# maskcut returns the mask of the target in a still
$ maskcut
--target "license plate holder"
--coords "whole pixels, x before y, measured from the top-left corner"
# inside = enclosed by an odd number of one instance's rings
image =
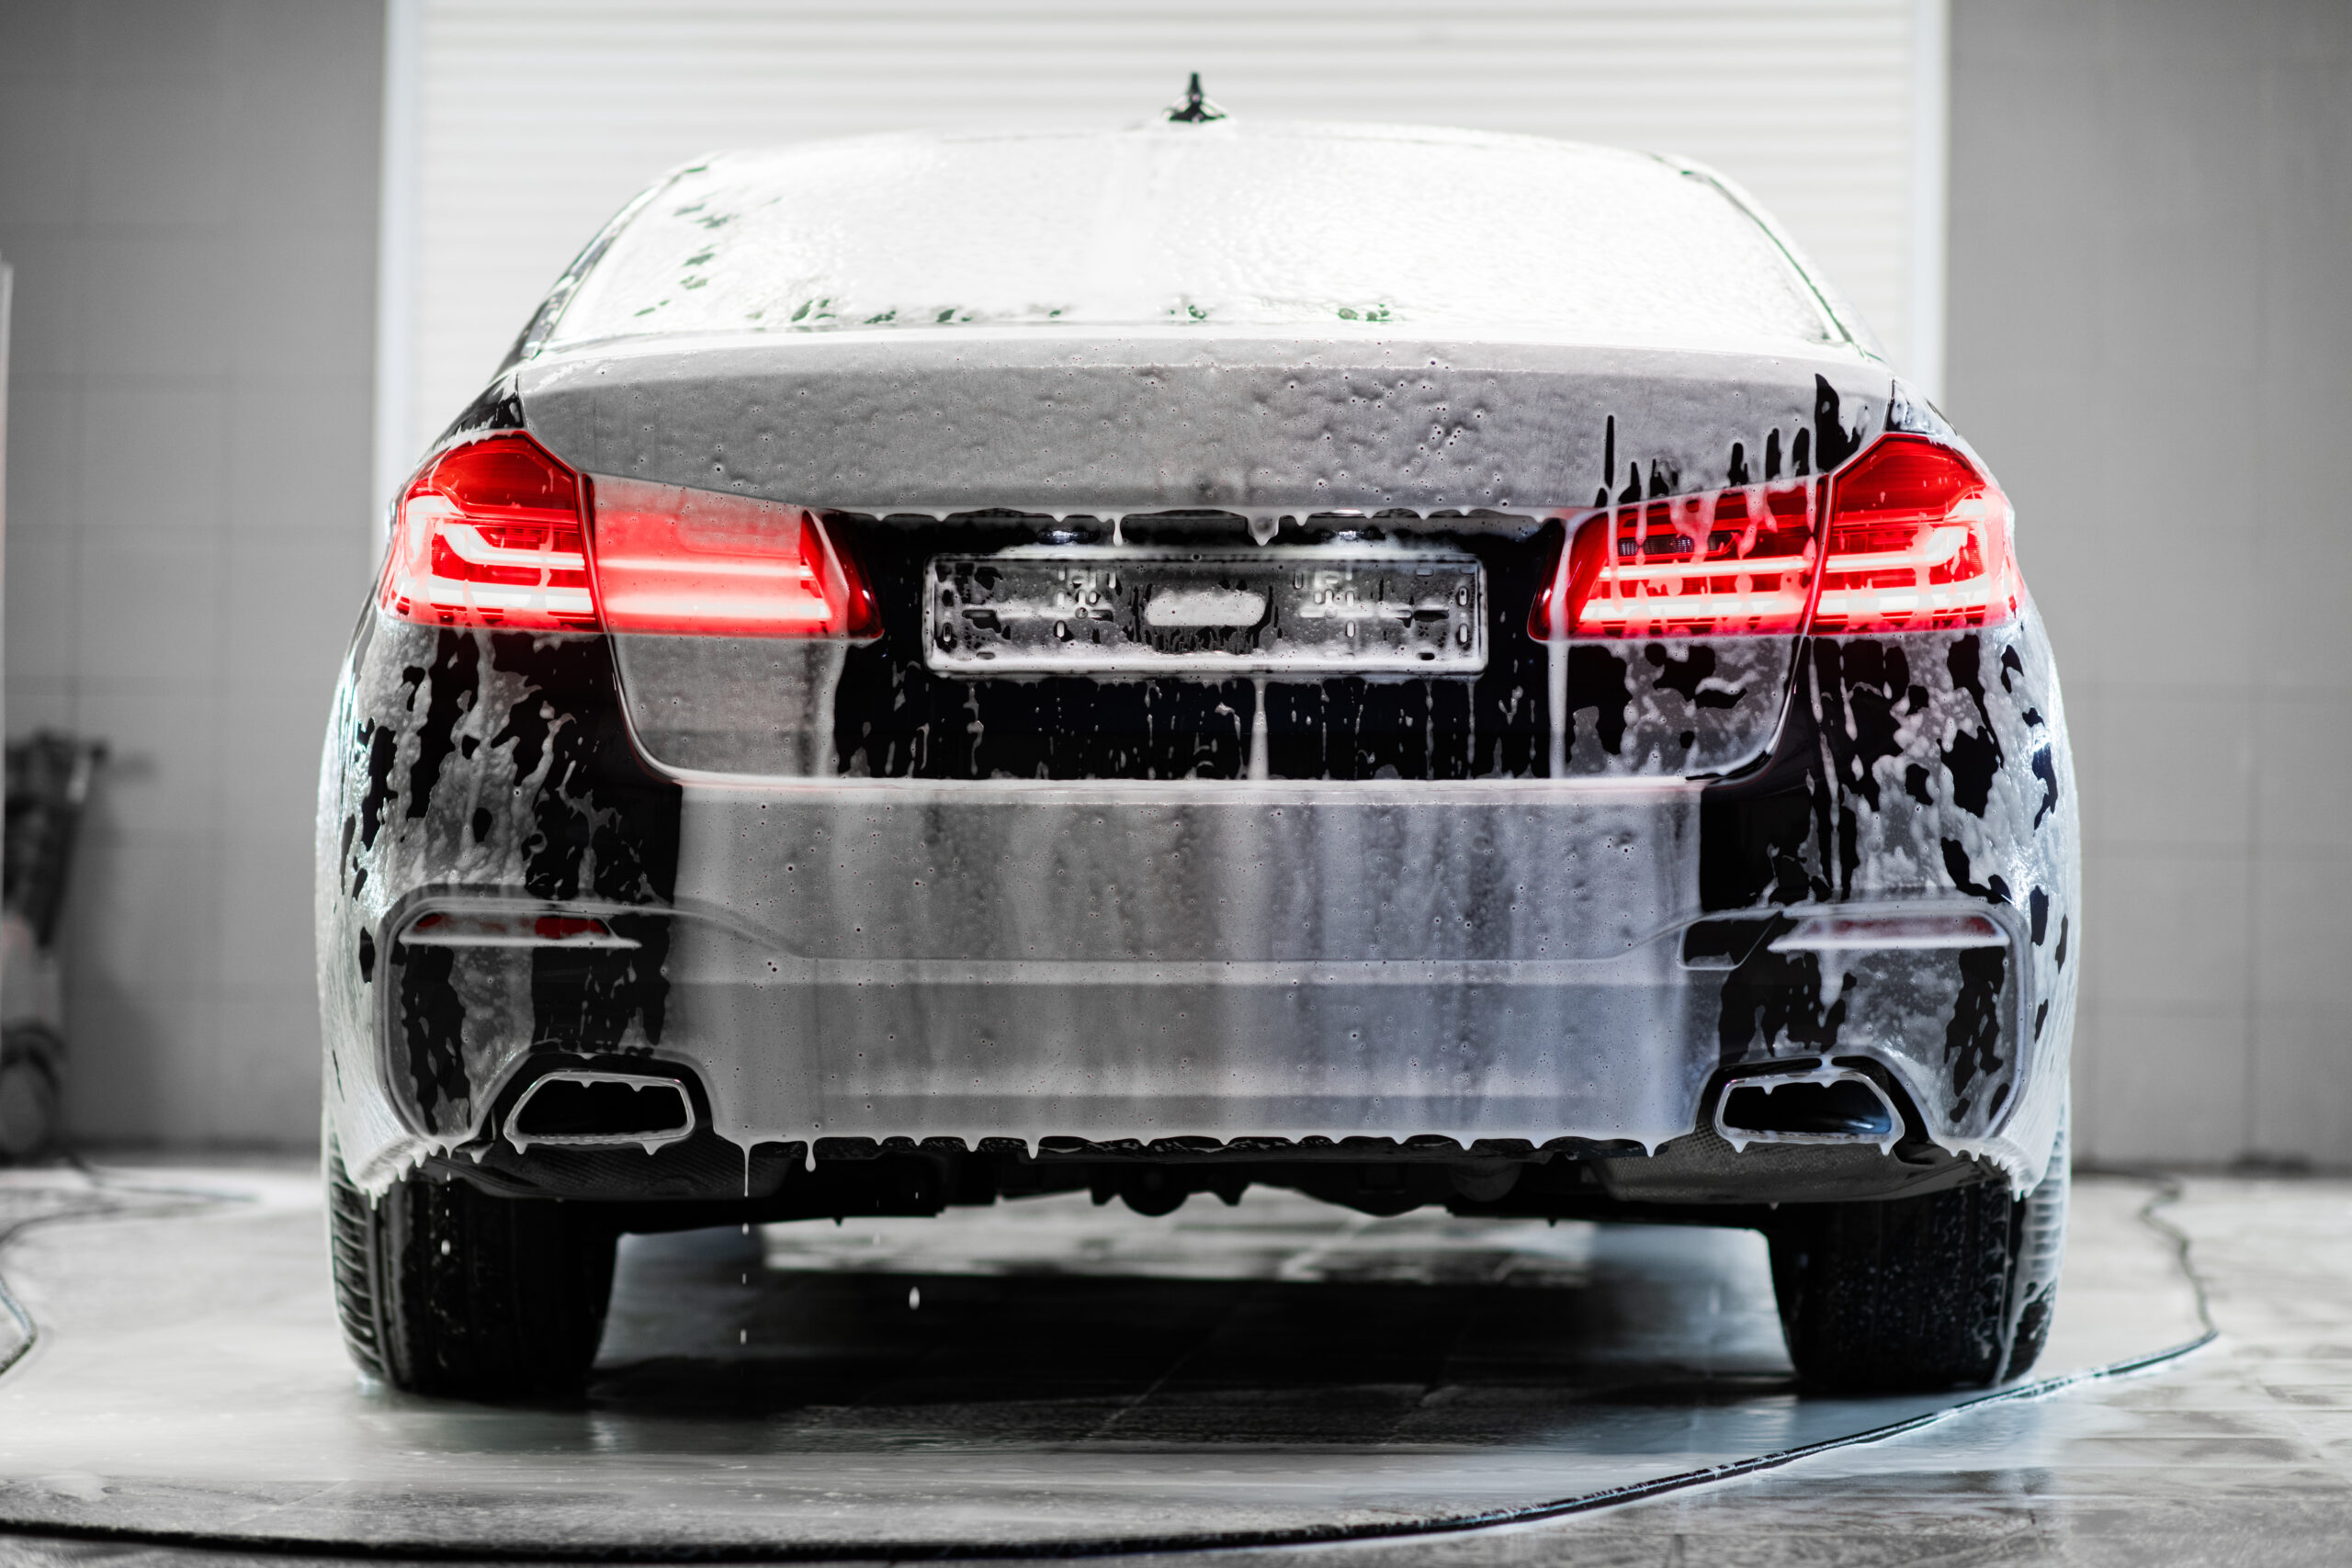
[[[1107,547],[1021,547],[991,554],[934,556],[923,572],[925,660],[934,671],[969,677],[1030,673],[1117,673],[1219,678],[1234,675],[1472,675],[1485,668],[1487,634],[1483,569],[1476,558],[1461,551],[1312,547],[1200,551]]]

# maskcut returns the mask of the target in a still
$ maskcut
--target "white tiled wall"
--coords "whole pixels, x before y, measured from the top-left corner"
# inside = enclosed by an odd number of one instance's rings
[[[2021,556],[2059,649],[2083,790],[2088,909],[2077,1068],[2080,1147],[2099,1159],[2226,1161],[2251,1155],[2352,1165],[2352,660],[2346,660],[2346,448],[2352,405],[2352,8],[2338,1],[1954,0],[1950,410],[1997,470],[2018,509]]]
[[[71,914],[69,1118],[85,1136],[208,1142],[302,1141],[316,1124],[317,1048],[310,954],[309,827],[317,745],[334,665],[365,591],[381,10],[376,0],[7,0],[0,6],[0,247],[17,269],[9,459],[7,719],[11,731],[60,724],[108,740],[115,751],[85,836]]]

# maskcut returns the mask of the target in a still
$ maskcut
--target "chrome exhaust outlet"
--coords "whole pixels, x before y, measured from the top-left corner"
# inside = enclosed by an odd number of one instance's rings
[[[545,1073],[527,1086],[505,1118],[505,1138],[519,1154],[537,1145],[562,1147],[639,1146],[648,1155],[694,1134],[697,1116],[685,1085],[674,1077],[598,1070],[560,1069]]]
[[[1873,1145],[1884,1155],[1905,1135],[1904,1117],[1889,1093],[1871,1076],[1848,1068],[1817,1065],[1810,1069],[1736,1078],[1726,1083],[1715,1103],[1714,1130],[1738,1153],[1751,1144],[1832,1145]]]

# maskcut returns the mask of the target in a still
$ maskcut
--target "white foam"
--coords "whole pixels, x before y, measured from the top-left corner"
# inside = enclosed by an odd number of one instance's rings
[[[1711,180],[1643,154],[1538,139],[1419,128],[1224,121],[1210,127],[1157,125],[1108,133],[882,137],[718,156],[684,170],[626,226],[578,291],[557,330],[560,342],[669,333],[1035,326],[1314,329],[1328,335],[1417,333],[1529,341],[1819,344],[1837,338],[1819,304],[1772,238]]]

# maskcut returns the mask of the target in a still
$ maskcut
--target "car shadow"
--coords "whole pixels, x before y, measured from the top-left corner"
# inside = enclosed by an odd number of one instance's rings
[[[626,1247],[602,1358],[586,1403],[609,1416],[762,1421],[839,1448],[929,1443],[1333,1446],[1525,1442],[1625,1414],[1713,1409],[1788,1391],[1789,1374],[1759,1269],[1709,1232],[1655,1233],[1613,1248],[1606,1230],[1577,1269],[1519,1269],[1508,1250],[1389,1248],[1320,1260],[1321,1278],[1193,1277],[1170,1272],[1165,1252],[1144,1272],[1120,1272],[1074,1248],[1068,1258],[1010,1258],[950,1273],[901,1267],[774,1268],[753,1232],[633,1238]]]

